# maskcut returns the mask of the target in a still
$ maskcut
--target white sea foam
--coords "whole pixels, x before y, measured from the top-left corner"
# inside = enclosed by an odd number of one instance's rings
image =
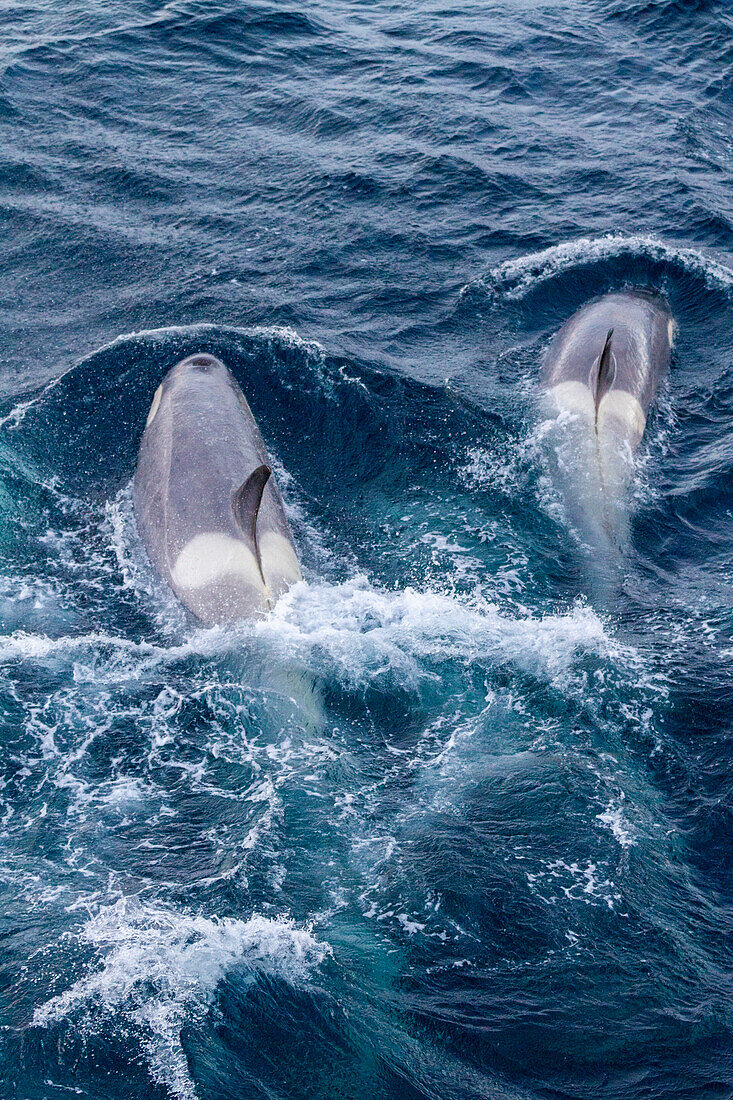
[[[590,906],[601,904],[613,911],[622,900],[622,896],[613,881],[606,877],[599,865],[590,860],[568,862],[563,859],[544,861],[536,872],[527,872],[526,876],[531,889],[546,902],[553,905],[560,901],[579,902]]]
[[[0,418],[0,427],[16,427],[24,418],[28,410],[35,404],[36,397],[20,402],[11,408],[11,410],[4,417]]]
[[[598,238],[582,238],[562,243],[525,256],[505,261],[485,275],[463,287],[461,295],[477,287],[510,299],[520,299],[538,284],[580,264],[600,261],[625,255],[642,256],[650,260],[676,264],[701,276],[709,286],[727,291],[733,290],[733,269],[695,249],[675,246],[653,236],[610,233]]]
[[[250,329],[241,329],[235,330],[248,335],[254,335],[263,337],[302,351],[319,359],[324,357],[324,347],[315,340],[303,338],[292,327],[271,325],[269,326],[256,326]]]
[[[558,417],[538,420],[523,436],[509,441],[501,454],[478,446],[466,452],[466,461],[458,472],[465,484],[471,488],[494,490],[513,498],[519,494],[533,494],[540,509],[555,523],[565,528],[576,542],[584,546],[584,533],[577,528],[577,517],[571,517],[563,487],[563,480],[569,480],[575,489],[586,481],[590,467],[581,456],[586,442],[582,425],[573,414],[562,412]],[[574,491],[569,495],[572,502],[576,495]]]
[[[66,636],[56,638],[45,635],[33,634],[20,630],[8,635],[0,636],[0,662],[19,660],[40,663],[50,658],[58,657],[72,659],[77,652],[106,650],[122,654],[132,654],[140,656],[156,654],[160,648],[145,642],[139,642],[100,632]]]
[[[149,611],[160,629],[167,634],[180,633],[186,626],[186,615],[181,605],[175,598],[170,588],[161,581],[151,566],[137,530],[134,515],[132,492],[132,481],[116,497],[105,505],[105,533],[116,559],[123,582],[123,586],[131,591]]]
[[[329,944],[317,941],[310,930],[283,919],[269,919],[255,915],[246,921],[186,914],[124,900],[102,908],[81,928],[78,941],[95,949],[101,957],[101,967],[90,970],[67,990],[35,1009],[33,1024],[44,1028],[72,1019],[86,1036],[111,1026],[139,1029],[153,1078],[179,1100],[193,1100],[197,1095],[181,1040],[181,1029],[187,1022],[204,1020],[212,1005],[217,984],[232,968],[252,972],[263,970],[292,982],[304,981],[330,953]]]
[[[473,660],[512,664],[535,675],[553,680],[563,677],[579,654],[590,651],[597,654],[620,653],[620,647],[610,639],[599,616],[588,607],[578,603],[566,614],[512,616],[501,614],[496,605],[482,601],[471,603],[434,591],[420,591],[410,588],[397,592],[380,590],[359,579],[339,585],[298,585],[281,599],[270,617],[255,625],[255,631],[294,654],[315,649],[328,657],[335,673],[348,681],[369,680],[387,671],[409,680],[419,675],[420,659],[444,659]]]
[[[433,531],[427,531],[419,536],[420,541],[430,549],[433,564],[440,569],[447,582],[455,582],[468,581],[474,583],[478,583],[482,575],[482,562],[470,552],[470,548],[461,545],[455,536],[449,536]]]
[[[595,817],[603,826],[609,830],[622,848],[627,849],[636,844],[633,828],[624,815],[622,807],[624,797],[622,793],[618,799],[612,799],[603,811]]]
[[[495,604],[481,600],[467,601],[435,591],[409,588],[396,592],[375,588],[363,577],[340,584],[297,584],[284,595],[267,618],[227,626],[196,630],[181,643],[168,646],[98,632],[57,638],[20,631],[0,637],[0,662],[19,661],[57,666],[72,666],[76,682],[113,683],[135,679],[194,656],[217,657],[265,643],[271,657],[276,653],[313,671],[326,658],[327,670],[350,683],[366,682],[387,672],[411,681],[420,678],[420,660],[453,658],[512,665],[554,682],[570,669],[577,656],[585,652],[620,657],[625,650],[609,636],[600,617],[580,602],[565,614],[511,616],[500,612]]]

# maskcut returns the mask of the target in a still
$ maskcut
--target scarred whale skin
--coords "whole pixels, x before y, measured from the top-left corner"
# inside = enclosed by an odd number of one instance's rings
[[[301,572],[280,493],[270,471],[267,451],[245,396],[226,366],[212,355],[198,354],[186,358],[170,370],[154,394],[142,440],[132,489],[137,526],[151,562],[179,599],[198,619],[210,625],[263,616],[286,589],[301,579]]]
[[[549,347],[541,372],[541,383],[558,411],[566,410],[587,419],[599,439],[602,465],[604,444],[627,443],[632,451],[638,446],[646,425],[646,415],[661,382],[669,369],[675,326],[669,306],[663,296],[656,291],[642,289],[611,293],[586,304],[561,327]]]

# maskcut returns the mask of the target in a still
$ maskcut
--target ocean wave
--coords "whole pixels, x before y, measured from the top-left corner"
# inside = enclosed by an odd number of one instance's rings
[[[510,664],[547,680],[557,680],[568,671],[579,654],[590,651],[600,656],[621,655],[625,649],[609,635],[601,618],[588,606],[578,602],[569,613],[515,616],[502,613],[497,606],[479,598],[473,602],[432,590],[389,591],[374,586],[363,576],[338,584],[301,582],[280,598],[272,612],[263,619],[194,630],[176,645],[127,638],[100,631],[56,637],[19,630],[0,637],[0,662],[50,663],[59,666],[74,665],[75,679],[112,683],[145,674],[161,666],[171,666],[192,656],[213,658],[241,651],[246,644],[266,643],[273,653],[311,665],[314,656],[327,659],[328,669],[351,684],[371,680],[387,671],[410,680],[420,678],[420,662],[427,659],[470,661],[477,660]]]
[[[248,920],[191,915],[123,898],[115,904],[101,908],[84,925],[76,937],[80,945],[92,948],[100,956],[101,968],[92,968],[68,989],[35,1008],[33,1025],[48,1028],[70,1020],[85,1038],[109,1029],[129,1027],[139,1032],[148,1058],[151,1077],[179,1100],[195,1100],[197,1092],[190,1075],[180,1033],[186,1023],[203,1020],[211,1008],[217,986],[229,971],[265,972],[293,983],[304,981],[331,953],[330,945],[316,939],[310,929],[296,926],[292,921],[254,915]]]
[[[522,299],[538,285],[578,266],[624,256],[642,257],[648,260],[680,267],[703,278],[707,286],[728,292],[733,288],[733,269],[700,251],[692,248],[672,245],[654,236],[610,233],[596,238],[583,238],[561,243],[515,259],[506,260],[486,274],[467,284],[460,291],[461,297],[477,289],[504,299]]]
[[[265,325],[246,327],[224,326],[210,322],[198,322],[190,325],[171,325],[136,330],[120,334],[95,348],[44,386],[40,391],[13,404],[0,420],[0,427],[17,428],[34,408],[100,357],[113,350],[129,348],[141,345],[147,347],[158,345],[162,348],[180,344],[182,358],[191,339],[197,337],[207,341],[227,334],[235,338],[259,341],[264,346],[276,346],[298,352],[320,372],[325,372],[325,350],[317,341],[301,337],[297,331],[289,326]],[[322,380],[328,387],[332,384],[331,376],[323,373]]]
[[[421,591],[410,588],[396,592],[378,590],[361,577],[340,585],[298,585],[280,600],[270,617],[254,627],[258,633],[291,650],[316,647],[329,656],[335,669],[349,681],[375,678],[387,670],[408,679],[419,675],[417,661],[429,659],[479,660],[513,664],[525,671],[553,680],[560,679],[580,653],[588,651],[606,655],[617,649],[597,613],[580,603],[566,614],[514,617],[500,613],[497,606],[479,600],[475,605],[436,591]]]

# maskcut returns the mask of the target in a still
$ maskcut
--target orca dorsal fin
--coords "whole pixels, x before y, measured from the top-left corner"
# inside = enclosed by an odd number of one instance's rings
[[[612,337],[614,331],[612,327],[608,332],[605,341],[604,346],[598,361],[598,367],[595,379],[594,392],[594,401],[597,414],[600,403],[603,398],[612,388],[615,378],[615,361],[612,357]]]
[[[259,564],[259,552],[257,547],[256,528],[258,514],[264,490],[272,472],[271,468],[264,464],[256,468],[247,479],[232,495],[232,508],[235,520],[242,531],[250,539]]]

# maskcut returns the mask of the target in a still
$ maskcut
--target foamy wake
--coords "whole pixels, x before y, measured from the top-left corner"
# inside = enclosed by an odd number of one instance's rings
[[[447,659],[511,664],[524,671],[553,681],[563,677],[579,655],[589,651],[599,655],[615,653],[619,647],[608,637],[601,619],[588,607],[577,603],[567,614],[513,616],[500,613],[496,605],[485,600],[472,604],[435,591],[420,591],[410,588],[398,592],[374,589],[363,577],[340,585],[299,585],[280,600],[271,616],[256,628],[293,652],[316,649],[328,658],[340,680],[353,681],[372,680],[386,672],[408,682],[420,677],[420,660]]]
[[[590,652],[602,657],[618,657],[633,664],[635,655],[609,636],[599,615],[579,602],[567,614],[513,615],[502,613],[495,604],[479,598],[471,602],[432,590],[389,591],[373,587],[363,576],[341,584],[298,584],[282,597],[268,618],[196,631],[181,643],[168,646],[99,633],[54,638],[18,631],[0,637],[0,661],[72,666],[75,681],[114,683],[140,677],[193,656],[213,657],[265,647],[268,658],[278,657],[290,668],[294,663],[315,672],[325,672],[354,687],[387,675],[414,685],[427,673],[420,662],[453,659],[511,665],[551,682],[559,682],[580,655]]]
[[[98,911],[82,928],[78,940],[95,948],[102,957],[101,967],[80,978],[71,988],[35,1009],[33,1024],[44,1028],[72,1018],[86,1037],[111,1026],[140,1030],[152,1077],[179,1100],[195,1100],[196,1094],[181,1041],[181,1030],[185,1023],[204,1019],[212,1004],[216,987],[226,972],[236,967],[250,971],[266,970],[291,982],[303,981],[330,953],[330,945],[316,940],[310,931],[284,919],[274,920],[255,915],[247,921],[188,915],[123,899]]]
[[[521,299],[536,285],[582,263],[595,262],[627,255],[638,256],[679,266],[702,276],[708,286],[729,291],[733,286],[733,270],[720,262],[694,249],[673,246],[653,236],[610,233],[599,238],[584,238],[562,243],[528,255],[507,261],[462,288],[462,295],[474,289],[483,289],[509,299]]]

